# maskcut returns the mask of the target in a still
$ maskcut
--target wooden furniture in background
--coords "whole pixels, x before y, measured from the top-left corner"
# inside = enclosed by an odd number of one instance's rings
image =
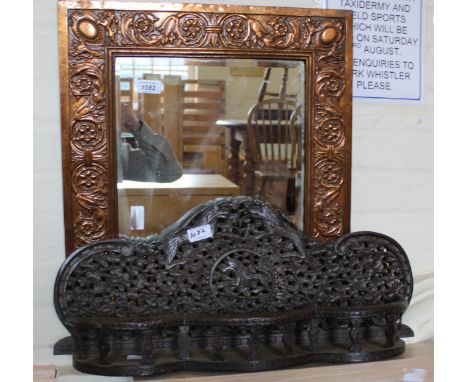
[[[220,197],[236,196],[240,194],[238,186],[219,174],[184,174],[180,179],[171,183],[158,183],[146,182],[124,181],[118,184],[119,216],[119,233],[131,236],[146,236],[152,234],[159,233],[165,228],[174,223],[188,211],[199,204]],[[145,221],[144,230],[130,230],[130,206],[143,206],[145,211]]]
[[[261,101],[250,110],[247,122],[247,133],[248,143],[246,147],[252,157],[255,176],[255,189],[250,193],[261,200],[268,202],[289,213],[294,213],[296,206],[296,190],[295,185],[297,170],[300,170],[301,164],[299,160],[300,156],[299,147],[300,133],[299,128],[303,129],[299,119],[299,115],[295,102],[277,98]]]
[[[227,171],[227,164],[225,158],[225,129],[215,123],[216,121],[224,116],[225,110],[225,81],[221,80],[197,80],[191,79],[181,81],[183,100],[180,105],[180,114],[183,115],[182,138],[183,150],[185,157],[184,168],[189,168],[193,166],[191,159],[193,154],[199,154],[203,157],[201,164],[203,169],[212,169],[216,173],[226,175]]]
[[[141,118],[151,127],[154,132],[159,134],[164,135],[163,124],[164,107],[162,98],[162,94],[154,94],[138,93],[138,111]],[[161,76],[158,74],[154,74],[146,73],[142,76],[144,80],[152,80],[161,81]]]
[[[247,142],[246,132],[247,120],[226,120],[222,119],[217,121],[217,125],[221,126],[229,131],[229,146],[228,169],[227,177],[235,183],[241,185],[241,193],[245,195],[249,195],[248,190],[253,190],[254,178],[252,159],[250,154],[250,150],[245,150]],[[244,148],[245,153],[243,157],[240,155],[241,147]]]
[[[267,99],[276,98],[284,99],[289,98],[293,100],[297,99],[297,94],[287,94],[287,90],[288,72],[289,68],[286,64],[283,68],[283,73],[280,87],[279,92],[268,91],[269,79],[271,74],[272,66],[266,67],[264,73],[263,81],[260,87],[258,98],[258,102],[265,100],[265,96],[267,96]],[[278,62],[276,60],[274,66],[278,66]]]
[[[120,78],[120,85],[118,86],[119,92],[120,102],[124,103],[128,103],[133,106],[134,98],[134,82],[132,78]]]
[[[164,91],[160,94],[139,94],[139,111],[142,118],[156,133],[164,135],[170,142],[178,160],[182,162],[184,168],[191,169],[197,168],[204,169],[211,169],[215,173],[226,175],[227,169],[225,158],[225,133],[223,128],[216,125],[216,121],[224,115],[225,109],[225,91],[224,81],[200,80],[183,80],[177,75],[165,75],[162,79],[159,74],[145,74],[142,79],[159,80],[164,83]]]
[[[183,115],[180,111],[180,107],[183,96],[183,83],[180,76],[174,75],[165,75],[164,78],[163,105],[163,134],[168,139],[179,162],[183,161],[184,154],[183,131]]]

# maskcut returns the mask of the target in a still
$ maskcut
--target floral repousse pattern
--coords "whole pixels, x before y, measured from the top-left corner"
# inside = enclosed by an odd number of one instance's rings
[[[333,145],[339,142],[342,138],[344,133],[342,124],[339,119],[328,119],[323,121],[317,129],[318,139],[325,144]]]
[[[78,148],[83,150],[89,147],[98,145],[104,138],[102,131],[99,127],[94,121],[90,120],[81,120],[73,125],[73,132],[72,132],[75,144]]]
[[[248,29],[245,20],[242,19],[238,17],[233,17],[226,23],[226,27],[225,29],[230,38],[234,40],[242,40],[247,35]]]
[[[135,15],[131,24],[138,33],[142,35],[148,35],[154,32],[156,27],[154,25],[158,20],[159,19],[151,15],[143,14],[137,14],[139,15]]]
[[[349,159],[349,134],[345,134],[351,116],[346,113],[346,104],[352,101],[346,97],[346,88],[352,84],[346,77],[345,19],[341,17],[289,16],[204,12],[149,11],[69,9],[67,22],[68,34],[67,48],[68,98],[66,107],[68,119],[63,132],[69,136],[69,146],[64,152],[65,171],[69,174],[76,174],[79,167],[92,165],[95,170],[76,176],[67,175],[70,181],[70,202],[66,203],[69,222],[73,222],[74,230],[67,238],[68,252],[84,243],[88,243],[97,238],[113,237],[115,212],[109,207],[113,204],[108,186],[112,176],[109,170],[113,168],[112,157],[109,151],[111,133],[107,125],[106,110],[106,48],[176,48],[180,50],[198,48],[246,51],[284,51],[313,54],[313,77],[310,82],[315,93],[309,106],[313,117],[309,129],[312,134],[310,150],[314,153],[310,167],[312,194],[309,208],[313,211],[311,224],[313,237],[320,240],[329,240],[345,232],[345,206],[349,187],[344,180],[346,171],[345,164]],[[326,160],[333,160],[334,166],[323,167]],[[98,223],[89,224],[89,219],[98,219]]]
[[[182,29],[186,38],[191,39],[196,39],[200,33],[202,29],[202,25],[201,24],[197,19],[193,18],[188,18],[190,19],[185,20],[182,25]]]

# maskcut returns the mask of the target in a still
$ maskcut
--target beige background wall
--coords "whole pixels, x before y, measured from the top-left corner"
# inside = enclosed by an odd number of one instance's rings
[[[354,101],[353,130],[352,216],[351,226],[353,231],[372,230],[388,234],[401,243],[409,255],[415,277],[415,293],[410,307],[405,316],[405,320],[416,332],[417,341],[433,336],[433,23],[433,0],[425,0],[426,33],[425,38],[425,87],[424,102],[416,105],[374,104]],[[53,306],[53,284],[56,273],[64,258],[64,239],[62,193],[58,53],[56,0],[34,1],[34,225],[34,363],[71,363],[70,356],[53,357],[52,345],[67,333],[57,318]],[[205,2],[257,5],[286,5],[282,0],[229,0]],[[290,0],[287,6],[306,7],[320,6],[320,2],[316,0]]]

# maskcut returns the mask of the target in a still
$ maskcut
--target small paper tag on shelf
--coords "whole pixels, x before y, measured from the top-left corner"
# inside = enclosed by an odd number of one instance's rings
[[[157,80],[138,80],[137,83],[137,91],[138,93],[151,94],[161,94],[161,93],[163,89],[163,84],[161,81]]]
[[[141,355],[127,355],[127,360],[139,360],[143,358]]]
[[[187,235],[191,243],[194,242],[213,237],[213,233],[210,225],[203,225],[187,230]]]

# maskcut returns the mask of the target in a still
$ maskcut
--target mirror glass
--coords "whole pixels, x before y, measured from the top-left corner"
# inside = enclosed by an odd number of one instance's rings
[[[299,227],[303,225],[304,124],[305,64],[299,60],[185,58],[175,57],[117,57],[115,63],[115,83],[117,158],[119,233],[131,236],[144,236],[159,233],[196,205],[220,197],[247,195],[263,200],[280,209]]]

